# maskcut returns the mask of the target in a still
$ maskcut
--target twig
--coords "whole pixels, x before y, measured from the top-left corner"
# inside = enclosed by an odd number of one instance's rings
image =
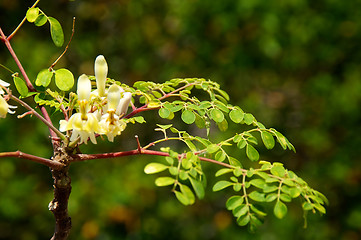
[[[4,38],[1,40],[3,40],[10,53],[15,61],[21,72],[25,80],[27,86],[30,91],[35,91],[35,89],[32,84],[25,71],[23,67],[13,49],[8,38],[5,35],[0,26],[0,35]]]
[[[12,40],[11,39],[17,32],[24,23],[26,20],[26,15],[21,22],[11,34],[7,37],[8,41]],[[31,8],[35,7],[38,3],[40,0],[37,0],[32,6]]]
[[[24,153],[20,151],[16,151],[14,152],[4,152],[0,153],[0,158],[13,157],[25,159],[35,162],[40,163],[54,169],[60,169],[64,167],[64,166],[62,163],[48,159],[25,153]]]
[[[12,95],[11,94],[11,99],[12,99],[20,104],[28,110],[30,111],[45,124],[53,131],[55,132],[57,136],[64,140],[66,139],[65,135],[60,132],[60,131],[53,126],[51,122],[49,122],[50,118],[47,114],[46,110],[44,109],[46,111],[42,111],[43,115],[45,112],[45,116],[49,117],[46,119],[38,113],[26,103],[18,98]],[[51,136],[54,137],[56,136]]]
[[[169,153],[165,152],[151,150],[141,149],[141,152],[137,149],[135,150],[120,152],[109,153],[95,154],[78,154],[72,155],[72,162],[76,162],[89,160],[100,159],[115,158],[127,156],[144,154],[147,155],[168,156],[169,156]],[[198,156],[199,159],[203,161],[214,163],[228,168],[235,168],[232,165],[207,158]]]
[[[53,68],[57,63],[63,56],[66,53],[71,42],[75,31],[74,32],[75,24],[75,17],[73,17],[72,33],[68,43],[63,52],[55,61],[49,68],[49,69],[53,69]]]

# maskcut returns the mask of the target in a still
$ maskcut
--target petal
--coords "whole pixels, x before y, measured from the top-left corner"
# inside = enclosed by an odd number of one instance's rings
[[[117,112],[116,110],[117,115],[122,116],[126,114],[128,108],[131,101],[132,94],[129,92],[125,92],[123,95],[123,99],[122,97],[117,108]]]

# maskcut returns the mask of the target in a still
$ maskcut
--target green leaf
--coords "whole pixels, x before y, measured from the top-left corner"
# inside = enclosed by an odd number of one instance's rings
[[[301,190],[297,188],[294,188],[290,189],[290,195],[292,198],[296,198],[301,194]]]
[[[242,149],[247,145],[247,141],[244,139],[241,140],[237,143],[237,147],[241,149]]]
[[[42,86],[46,87],[50,84],[52,77],[54,73],[53,72],[48,70],[49,69],[44,69],[39,72],[35,81],[35,84],[38,86]]]
[[[205,194],[204,187],[202,183],[202,182],[196,180],[191,177],[190,179],[189,177],[189,179],[194,190],[196,194],[199,199],[203,199]]]
[[[252,192],[248,195],[252,200],[260,202],[264,202],[265,200],[265,194],[263,193],[261,193],[257,191],[254,191]]]
[[[282,202],[278,200],[275,205],[274,208],[274,214],[277,218],[282,219],[287,213],[287,206]]]
[[[252,146],[253,145],[247,144],[246,150],[246,154],[248,158],[252,161],[258,161],[259,159],[259,155],[258,151]]]
[[[170,116],[171,112],[169,109],[165,108],[160,108],[158,111],[159,116],[162,118],[168,118]]]
[[[195,197],[193,193],[190,188],[186,185],[182,185],[184,184],[180,185],[180,189],[183,194],[188,200],[189,203],[187,204],[193,204],[195,201]]]
[[[218,177],[227,173],[229,173],[233,171],[233,169],[227,168],[223,168],[219,170],[218,170],[215,175],[217,177]]]
[[[302,207],[305,211],[312,210],[313,209],[313,205],[312,204],[308,202],[304,202],[302,205]]]
[[[170,177],[160,177],[155,180],[155,185],[159,187],[172,185],[173,184],[175,183],[175,179],[174,179]]]
[[[223,112],[215,108],[214,108],[210,110],[210,114],[211,120],[212,118],[215,122],[219,123],[223,121],[224,120],[224,116]]]
[[[191,124],[194,123],[194,122],[196,118],[195,114],[192,111],[188,110],[184,110],[181,115],[181,119],[187,124]]]
[[[133,118],[135,119],[134,120],[139,123],[142,124],[140,123],[145,123],[146,122],[143,116],[137,116]]]
[[[254,186],[261,189],[265,188],[267,185],[263,179],[252,179],[249,183]]]
[[[207,151],[210,155],[211,154],[219,150],[221,148],[216,144],[211,144],[207,146]]]
[[[28,21],[32,23],[33,22],[35,21],[39,14],[39,10],[36,6],[36,8],[32,8],[28,9],[27,14],[26,12],[26,17]]]
[[[63,91],[68,91],[73,87],[74,83],[74,77],[72,73],[68,70],[64,68],[62,68],[55,71],[55,82],[58,88]]]
[[[226,119],[225,120],[224,118],[222,122],[218,122],[217,125],[220,130],[224,132],[225,131],[228,129],[228,123]]]
[[[226,158],[226,154],[222,151],[218,151],[215,156],[215,160],[220,161],[218,162],[223,162]]]
[[[267,149],[271,149],[275,146],[275,142],[274,138],[272,134],[266,131],[262,131],[261,133],[261,137],[264,144]]]
[[[178,200],[184,205],[189,205],[190,203],[189,199],[182,193],[178,191],[174,191],[175,194]]]
[[[47,22],[48,18],[42,13],[41,14],[40,13],[34,22],[34,25],[38,27],[42,26]]]
[[[240,206],[235,208],[232,212],[235,217],[238,218],[246,214],[249,210],[249,206],[244,204],[240,205]]]
[[[275,130],[274,131],[273,133],[275,134],[278,141],[284,150],[286,150],[287,146],[287,141],[285,137],[280,133]]]
[[[266,202],[271,202],[277,199],[278,195],[277,193],[270,193],[272,194],[268,194],[265,199]]]
[[[258,215],[263,217],[267,215],[266,213],[260,210],[253,205],[250,206],[250,207],[252,211]]]
[[[233,109],[229,114],[229,116],[232,121],[236,123],[240,123],[243,119],[244,117],[244,112],[241,110],[237,109]]]
[[[213,191],[216,192],[214,191],[219,191],[230,186],[234,184],[234,183],[228,181],[220,180],[222,181],[218,181],[213,187]]]
[[[50,26],[51,36],[54,43],[57,47],[61,47],[63,45],[64,41],[64,36],[62,28],[60,23],[56,19],[52,17],[48,17],[48,22],[49,20]]]
[[[270,172],[274,175],[280,177],[284,177],[286,172],[283,166],[281,165],[275,165],[271,168]]]
[[[169,167],[165,165],[160,163],[149,163],[149,165],[148,163],[144,169],[144,172],[147,174],[152,174],[164,171],[165,170]]]
[[[202,128],[201,129],[206,127],[206,123],[205,119],[200,116],[197,114],[196,115],[195,123],[198,128]]]
[[[247,113],[244,115],[244,119],[243,119],[246,124],[248,125],[252,124],[255,119],[253,115],[249,113]]]
[[[237,219],[237,223],[241,226],[243,226],[247,225],[250,221],[250,215],[247,215],[241,218]]]
[[[16,76],[13,79],[17,90],[22,97],[27,97],[29,90],[28,92],[28,88],[24,81],[20,78]]]
[[[236,208],[241,205],[244,201],[244,196],[243,196],[236,195],[231,197],[227,200],[226,205],[226,206],[228,210],[232,210]]]

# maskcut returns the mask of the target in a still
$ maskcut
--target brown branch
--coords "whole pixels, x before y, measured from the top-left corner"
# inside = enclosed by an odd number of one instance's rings
[[[14,152],[4,152],[0,153],[0,158],[4,158],[13,157],[25,159],[35,162],[40,163],[54,169],[60,169],[64,167],[64,164],[63,164],[59,162],[44,158],[29,154],[21,152],[22,151],[16,151]]]
[[[53,213],[56,222],[55,229],[54,233],[51,240],[65,240],[68,238],[72,225],[70,216],[68,214],[68,202],[71,191],[71,179],[68,173],[68,168],[64,168],[59,170],[51,169],[52,176],[54,180],[54,198],[49,204],[48,209]]]
[[[21,72],[25,80],[27,86],[30,91],[35,91],[35,89],[32,84],[25,71],[23,67],[13,49],[8,38],[6,37],[1,28],[0,29],[0,34],[3,39],[2,39],[4,42],[10,53],[15,61]]]
[[[168,156],[169,156],[169,153],[165,152],[157,151],[153,150],[149,150],[141,148],[140,150],[138,149],[129,151],[119,152],[110,153],[94,154],[78,154],[72,155],[72,162],[76,162],[89,160],[100,159],[114,158],[127,156],[144,154],[147,155]],[[204,157],[197,156],[202,161],[208,162],[220,165],[229,168],[234,168],[232,165]]]

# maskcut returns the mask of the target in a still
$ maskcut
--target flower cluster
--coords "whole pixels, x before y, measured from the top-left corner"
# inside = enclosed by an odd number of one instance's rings
[[[16,112],[9,110],[12,108],[16,108],[16,106],[12,106],[8,104],[6,99],[3,97],[5,93],[4,89],[10,86],[10,84],[2,80],[0,80],[0,118],[5,118],[7,114],[8,113],[13,114]]]
[[[60,120],[60,131],[64,131],[73,130],[69,141],[74,141],[80,138],[79,143],[86,143],[90,137],[91,142],[95,144],[97,143],[95,134],[102,134],[106,135],[109,141],[113,142],[115,136],[120,135],[126,126],[126,122],[122,118],[126,113],[130,103],[132,94],[129,92],[125,92],[121,87],[116,84],[111,85],[107,90],[106,86],[106,82],[108,67],[104,56],[100,55],[95,59],[95,73],[97,90],[92,91],[91,80],[84,74],[79,77],[77,84],[78,108],[78,112],[72,115],[68,121],[64,120]]]

